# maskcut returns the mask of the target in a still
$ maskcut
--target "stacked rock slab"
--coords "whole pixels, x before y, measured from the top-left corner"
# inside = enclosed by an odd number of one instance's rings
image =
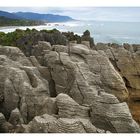
[[[45,113],[47,113],[42,111],[45,103],[45,98],[49,95],[48,84],[47,80],[46,80],[42,77],[41,77],[40,73],[36,67],[33,67],[31,63],[19,49],[15,47],[10,47],[6,46],[4,47],[0,47],[0,58],[0,75],[1,83],[0,81],[1,93],[1,97],[3,97],[3,99],[1,102],[0,106],[0,110],[6,117],[7,119],[10,115],[11,111],[17,108],[19,109],[24,121],[24,123],[26,123],[31,120],[34,116]]]
[[[63,93],[59,94],[56,98],[57,108],[58,106],[59,111],[58,113],[59,117],[64,118],[77,118],[75,117],[84,118],[89,118],[89,107],[80,106],[80,105],[67,95],[65,94],[61,94]]]
[[[91,122],[89,116],[89,108],[87,107],[81,106],[77,103],[71,98],[68,95],[60,93],[56,98],[56,102],[58,109],[58,115],[54,114],[53,114],[50,115],[46,114],[40,116],[36,116],[28,125],[24,126],[24,131],[22,131],[28,133],[30,132],[35,133],[39,132],[46,133],[103,133],[108,132],[95,127]]]
[[[68,53],[64,52],[62,52],[50,51],[46,53],[45,58],[49,67],[51,72],[52,78],[55,82],[55,86],[57,94],[62,93],[67,93],[79,103],[82,104],[82,103],[86,103],[90,104],[90,101],[92,101],[94,97],[94,95],[96,95],[100,89],[112,94],[113,94],[123,101],[127,99],[128,97],[128,92],[122,79],[118,72],[114,69],[113,65],[110,62],[105,54],[105,53],[91,50],[87,47],[83,45],[73,45],[75,46],[70,46],[69,51]],[[67,45],[66,48],[67,50]]]
[[[61,45],[57,51],[49,51],[45,54],[44,61],[47,61],[47,65],[50,69],[51,74],[54,81],[57,94],[63,93],[67,94],[77,102],[81,105],[89,105],[92,109],[92,113],[93,123],[97,125],[97,127],[102,128],[100,124],[99,126],[97,122],[101,122],[103,126],[107,125],[107,121],[110,124],[104,129],[109,130],[112,132],[139,132],[139,126],[135,122],[132,117],[126,103],[122,103],[128,100],[128,91],[122,78],[118,72],[109,60],[106,54],[102,51],[97,51],[89,49],[87,46],[79,44],[70,44],[72,45],[65,48],[67,49],[60,49]],[[97,115],[101,116],[101,119],[93,119],[96,115],[96,110],[104,110],[104,104],[107,104],[106,109],[106,114],[102,115],[99,111]],[[102,104],[99,101],[99,107],[97,101],[98,97],[101,93],[105,94],[106,102]],[[110,96],[108,95],[113,95],[111,96],[112,100],[115,96],[119,99],[115,99],[115,103],[110,103]],[[127,126],[123,126],[122,123],[125,118],[128,118],[126,122]],[[112,111],[112,115],[108,119],[108,114]],[[115,123],[110,121],[115,118],[116,119]],[[102,121],[102,116],[106,121]],[[113,109],[109,110],[107,109],[112,107]],[[96,102],[96,108],[94,108]]]
[[[38,133],[36,132],[53,133],[98,133],[99,131],[96,127],[92,125],[90,121],[86,119],[80,119],[76,118],[78,119],[66,118],[60,118],[58,119],[54,117],[47,114],[45,114],[41,116],[36,116],[28,125],[28,131],[31,132]]]
[[[133,116],[137,122],[140,122],[139,117],[140,119],[140,109],[139,111],[140,103],[139,101],[140,97],[140,60],[140,46],[138,45],[133,45],[125,44],[122,46],[120,46],[116,44],[106,44],[99,43],[96,47],[97,50],[102,50],[105,52],[117,71],[119,72],[124,81],[127,88],[129,92],[129,101],[128,103]]]
[[[129,94],[124,81],[117,70],[114,67],[104,51],[100,51],[92,50],[87,46],[80,44],[70,44],[69,46],[57,45],[52,46],[48,43],[44,42],[38,42],[40,43],[34,47],[40,50],[38,51],[34,50],[33,55],[35,55],[28,58],[16,47],[2,46],[0,48],[0,80],[0,104],[0,112],[2,112],[5,117],[6,125],[6,129],[11,129],[9,125],[13,125],[12,131],[17,132],[33,132],[56,133],[82,133],[115,132],[139,132],[140,128],[133,119],[126,103],[125,102],[128,98]]]
[[[126,103],[124,102],[120,103],[117,98],[109,94],[102,92],[96,97],[96,101],[93,101],[91,108],[91,119],[93,124],[98,127],[104,130],[108,130],[112,132],[117,132],[121,133],[121,132],[125,133],[134,132],[139,132],[139,126],[133,119],[130,112],[128,107]]]
[[[20,124],[24,123],[23,119],[18,108],[17,108],[13,110],[12,109],[9,120],[7,121],[9,122],[15,126],[19,124]]]
[[[0,133],[7,133],[12,131],[13,127],[13,125],[6,121],[6,120],[5,116],[1,113],[0,114]]]

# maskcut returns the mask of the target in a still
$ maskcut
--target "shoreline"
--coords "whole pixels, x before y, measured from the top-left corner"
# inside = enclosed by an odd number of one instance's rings
[[[45,25],[29,26],[6,26],[0,27],[0,32],[9,33],[13,32],[17,29],[26,30],[28,27],[30,30],[35,29],[39,31],[44,30],[49,30],[56,29],[60,31],[61,32],[72,32],[80,36],[82,35],[82,32],[84,32],[86,28],[82,28],[81,27],[84,25],[82,25],[79,27],[77,24],[77,21],[72,21],[68,22],[57,22],[45,23]],[[138,36],[129,36],[129,34],[121,35],[120,33],[120,35],[116,33],[117,34],[109,34],[93,31],[95,30],[94,28],[90,30],[91,32],[91,37],[93,37],[96,44],[99,43],[116,43],[120,45],[127,43],[132,45],[133,44],[140,44],[140,40]],[[87,25],[87,30],[89,25],[90,26],[92,25],[90,25],[91,24]],[[104,26],[102,23],[101,26]],[[80,30],[79,30],[80,28],[82,29]]]

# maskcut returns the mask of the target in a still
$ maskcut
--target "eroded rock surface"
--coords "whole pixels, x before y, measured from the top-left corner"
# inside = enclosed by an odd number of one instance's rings
[[[56,98],[56,102],[58,107],[59,112],[58,113],[59,117],[64,118],[77,118],[75,117],[84,118],[88,118],[89,116],[89,109],[90,109],[89,107],[81,106],[71,98],[67,95],[65,94],[61,94],[63,93],[59,94]]]
[[[137,99],[139,93],[131,92],[130,88],[138,90],[139,79],[138,76],[136,81],[134,79],[136,73],[133,69],[129,74],[124,67],[123,64],[129,63],[126,57],[130,57],[131,55],[130,47],[121,48],[117,46],[109,47],[107,45],[99,44],[91,49],[88,44],[86,47],[87,42],[82,44],[71,43],[67,46],[61,45],[55,45],[51,46],[49,42],[39,42],[38,45],[33,46],[32,56],[28,58],[16,47],[0,46],[0,113],[0,123],[4,115],[5,121],[5,127],[0,128],[5,132],[23,132],[30,133],[28,132],[57,133],[87,133],[126,132],[140,132],[139,126],[132,117],[129,109],[127,103],[129,104],[132,99]],[[137,48],[136,46],[134,53],[137,61],[134,63],[138,63],[139,55],[136,53]],[[131,112],[135,111],[130,104]],[[138,75],[138,64],[137,65],[137,75]],[[130,83],[125,81],[129,81],[132,79]],[[130,69],[130,66],[126,67]]]
[[[26,123],[38,114],[43,113],[42,109],[45,103],[44,104],[44,99],[49,95],[48,84],[47,80],[40,76],[40,73],[37,68],[32,66],[30,62],[18,48],[12,47],[1,47],[0,50],[4,50],[2,55],[0,55],[0,66],[1,72],[0,76],[1,80],[1,97],[3,97],[3,99],[0,105],[1,105],[0,110],[6,117],[7,119],[10,115],[11,111],[15,109],[15,108],[19,108],[25,123]],[[9,51],[8,55],[4,52]],[[10,53],[12,54],[10,56],[9,52]],[[17,56],[18,57],[20,58],[18,60]],[[22,60],[22,56],[23,58],[23,63]]]
[[[98,129],[94,126],[92,124],[89,120],[85,119],[78,118],[74,119],[70,118],[58,118],[58,119],[55,117],[51,116],[47,114],[43,114],[45,115],[35,117],[33,120],[33,121],[30,122],[27,127],[28,127],[28,132],[34,132],[34,133],[38,132],[55,133],[93,133],[106,132],[104,131],[99,131],[99,129]]]
[[[120,46],[116,44],[100,44],[102,43],[98,44],[97,43],[96,50],[102,50],[106,53],[108,58],[109,58],[113,65],[116,70],[120,74],[124,81],[129,93],[129,101],[128,103],[131,110],[131,112],[137,122],[139,122],[140,114],[139,108],[140,106],[139,98],[140,96],[140,60],[140,46],[138,45],[133,45],[125,44],[122,46]]]

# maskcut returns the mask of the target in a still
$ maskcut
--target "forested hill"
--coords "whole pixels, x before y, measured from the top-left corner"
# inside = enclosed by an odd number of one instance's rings
[[[42,14],[30,12],[19,12],[15,13],[11,13],[14,14],[14,15],[25,19],[40,20],[51,22],[62,22],[73,21],[74,19],[68,16],[61,15],[49,14]]]
[[[0,11],[0,26],[23,26],[38,25],[43,24],[45,22],[64,22],[71,21],[75,20],[71,18],[72,17],[59,15],[49,14],[42,14],[30,12],[20,12],[12,13],[4,11]]]
[[[9,18],[2,16],[0,16],[0,26],[25,26],[40,25],[45,23],[42,21],[34,20],[20,19],[15,19]]]

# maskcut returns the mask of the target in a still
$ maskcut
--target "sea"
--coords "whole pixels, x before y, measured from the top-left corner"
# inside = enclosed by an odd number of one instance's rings
[[[27,28],[31,29],[36,28],[34,29],[41,30],[45,29],[49,30],[53,29],[57,29],[63,32],[71,31],[75,33],[75,34],[82,35],[85,30],[89,30],[91,34],[91,35],[94,39],[95,43],[100,43],[98,42],[107,43],[116,43],[121,44],[125,43],[134,44],[140,44],[140,22],[129,22],[111,21],[72,21],[70,22],[52,23],[46,23],[45,25],[33,26],[16,26],[0,27],[0,32],[4,32],[6,33],[15,31],[17,29],[21,29],[25,30]]]

